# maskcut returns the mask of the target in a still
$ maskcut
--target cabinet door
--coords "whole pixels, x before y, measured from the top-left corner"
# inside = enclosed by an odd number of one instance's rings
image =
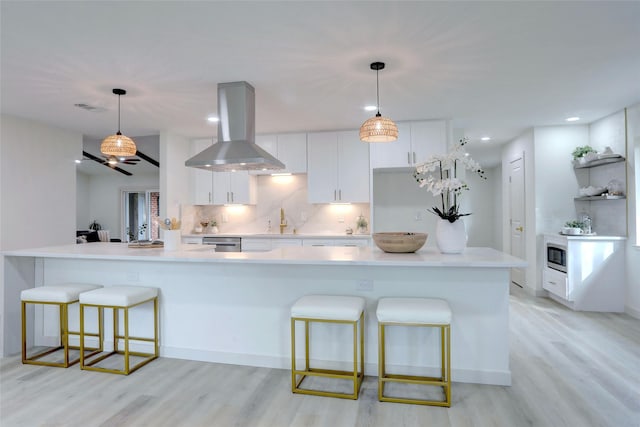
[[[256,204],[256,176],[249,175],[248,171],[237,171],[235,172],[215,172],[213,182],[213,203],[217,205],[232,204]]]
[[[213,203],[213,172],[196,168],[189,168],[191,176],[191,200],[194,205],[204,205]],[[191,147],[191,154],[194,155],[199,153],[208,147],[212,144],[211,140],[197,140],[192,142]]]
[[[286,168],[281,172],[298,173],[307,173],[307,133],[296,133],[294,134],[283,134],[277,136],[277,159],[284,163]]]
[[[302,239],[298,238],[273,238],[275,239],[271,239],[271,246],[273,249],[282,247],[295,246],[302,246]]]
[[[230,172],[213,172],[213,185],[212,198],[213,204],[218,205],[222,205],[231,203],[230,200],[229,188],[230,188]]]
[[[307,177],[308,189],[308,199],[309,203],[331,203],[337,200],[338,184],[337,180],[338,174],[338,136],[336,132],[319,132],[307,134],[308,164],[308,173]]]
[[[446,153],[447,147],[447,122],[442,120],[437,121],[429,121],[411,122],[411,159],[413,164],[421,163],[425,161],[431,156],[435,154],[442,154]]]
[[[409,123],[397,123],[399,135],[398,140],[387,143],[370,143],[371,155],[371,168],[378,168],[412,167],[411,140],[411,128]]]
[[[265,238],[261,238],[257,239],[253,238],[242,238],[241,243],[242,248],[242,252],[267,252],[271,250],[271,239]]]
[[[338,202],[363,203],[369,203],[369,143],[364,143],[359,140],[359,131],[346,131],[338,133]]]

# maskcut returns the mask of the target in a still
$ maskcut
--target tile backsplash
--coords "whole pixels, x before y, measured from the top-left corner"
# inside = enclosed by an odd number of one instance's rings
[[[257,176],[257,205],[216,206],[212,205],[186,205],[182,207],[182,234],[195,233],[201,219],[216,220],[218,225],[219,233],[279,233],[280,211],[283,208],[288,226],[284,232],[290,234],[295,229],[298,234],[344,234],[349,226],[356,232],[356,221],[358,216],[362,214],[370,225],[370,211],[369,204],[336,205],[330,204],[309,204],[307,198],[307,175],[293,175],[289,176]]]

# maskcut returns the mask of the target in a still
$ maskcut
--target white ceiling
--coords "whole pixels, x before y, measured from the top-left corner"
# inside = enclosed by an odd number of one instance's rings
[[[381,113],[395,120],[451,118],[455,127],[463,129],[477,151],[506,142],[532,126],[563,124],[567,116],[579,115],[585,124],[640,101],[640,2],[267,2],[155,2],[111,1],[29,2],[1,1],[1,113],[34,119],[100,139],[117,129],[117,97],[111,93],[112,88],[124,88],[129,92],[122,100],[122,132],[128,136],[153,135],[167,129],[191,137],[211,137],[217,129],[204,119],[216,111],[216,84],[245,79],[256,88],[256,123],[258,133],[357,128],[370,114],[361,107],[375,103],[375,73],[368,68],[371,61],[385,61],[388,67],[380,73]],[[101,108],[100,112],[89,112],[73,106],[80,102]],[[494,142],[482,145],[477,140],[488,134]]]

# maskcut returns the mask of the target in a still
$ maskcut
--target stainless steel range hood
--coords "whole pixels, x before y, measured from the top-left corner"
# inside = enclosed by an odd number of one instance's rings
[[[277,170],[286,168],[284,164],[260,147],[255,144],[255,89],[245,81],[218,84],[218,112],[220,119],[218,126],[218,142],[209,147],[186,161],[184,166],[216,171],[247,170]]]

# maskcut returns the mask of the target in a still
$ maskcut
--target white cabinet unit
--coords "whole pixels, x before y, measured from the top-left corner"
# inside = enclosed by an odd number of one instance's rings
[[[307,142],[308,152],[308,199],[310,203],[369,203],[369,144],[362,143],[359,139],[358,131],[344,131],[342,132],[327,132],[309,133]]]
[[[248,171],[238,171],[234,172],[214,172],[213,177],[213,204],[219,205],[224,204],[255,204],[257,199],[257,191],[256,176],[249,175]]]
[[[196,168],[189,168],[191,177],[191,200],[194,205],[205,205],[213,203],[213,172]],[[191,145],[191,154],[194,155],[199,153],[208,147],[213,144],[211,140],[194,140]]]
[[[265,238],[242,238],[241,243],[241,250],[244,252],[269,252],[272,248],[271,239]]]
[[[325,246],[352,247],[364,247],[369,246],[369,241],[365,239],[303,239],[302,244],[304,246],[310,246],[314,247]]]
[[[283,247],[294,246],[302,246],[302,239],[296,238],[273,238],[275,239],[271,239],[271,248],[274,249]]]
[[[277,171],[255,171],[251,173],[256,174],[287,173],[307,173],[307,133],[294,133],[290,134],[280,134],[256,135],[256,144],[271,154],[285,164],[285,169]]]
[[[371,168],[377,168],[415,167],[415,165],[424,161],[433,154],[444,154],[447,149],[447,131],[448,123],[444,120],[436,120],[432,121],[421,121],[398,123],[399,136],[397,141],[386,143],[371,143]]]

